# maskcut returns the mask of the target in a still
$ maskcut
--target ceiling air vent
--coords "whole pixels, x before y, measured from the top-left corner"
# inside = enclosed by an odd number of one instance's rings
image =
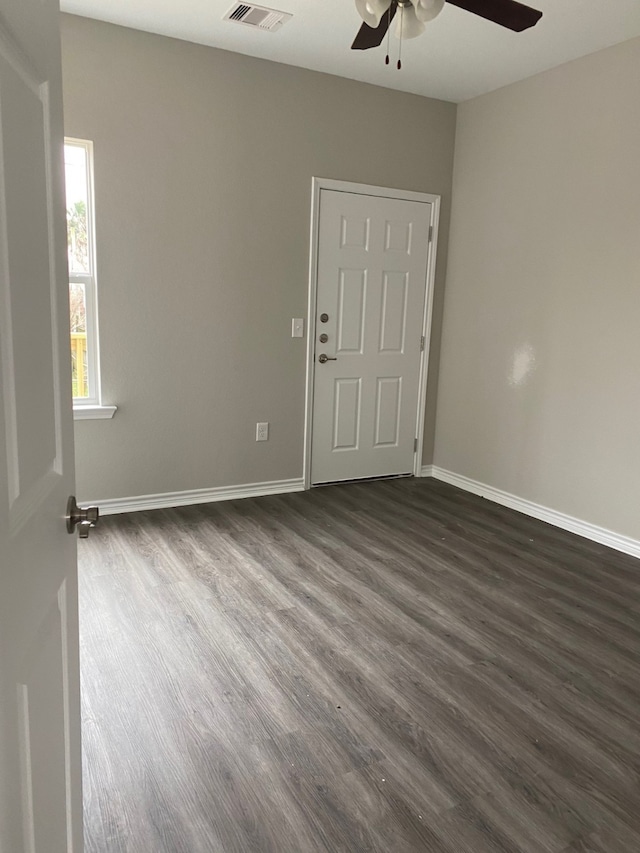
[[[241,3],[236,3],[226,14],[222,19],[233,21],[251,26],[260,29],[270,31],[276,31],[293,16],[288,13],[263,7]]]

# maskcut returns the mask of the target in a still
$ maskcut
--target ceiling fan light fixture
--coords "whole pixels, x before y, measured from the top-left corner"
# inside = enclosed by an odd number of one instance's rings
[[[355,0],[356,9],[362,20],[371,28],[377,28],[383,15],[389,8],[391,0]]]
[[[395,19],[394,35],[398,38],[403,40],[415,38],[421,35],[425,30],[425,25],[417,17],[413,5],[409,1],[405,6],[399,1],[398,10]]]
[[[416,16],[418,20],[424,23],[431,21],[440,14],[445,4],[445,0],[412,0]]]

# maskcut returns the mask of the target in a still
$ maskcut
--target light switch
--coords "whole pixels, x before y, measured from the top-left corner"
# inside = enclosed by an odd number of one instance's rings
[[[291,336],[295,338],[302,338],[304,335],[304,319],[300,318],[292,318],[292,327]]]

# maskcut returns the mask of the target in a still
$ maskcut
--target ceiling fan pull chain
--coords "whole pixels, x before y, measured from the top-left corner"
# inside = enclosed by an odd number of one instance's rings
[[[388,17],[387,32],[387,51],[385,59],[385,64],[389,66],[390,60],[389,52],[390,44],[390,37],[391,15],[391,5],[390,3],[387,13]]]
[[[401,16],[400,23],[399,53],[398,57],[397,66],[397,70],[401,70],[402,66],[401,58],[402,46],[404,8],[403,6],[400,6],[400,12]]]

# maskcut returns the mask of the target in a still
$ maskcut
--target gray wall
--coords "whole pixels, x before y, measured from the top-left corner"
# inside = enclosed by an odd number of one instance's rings
[[[456,106],[81,18],[62,16],[65,134],[94,140],[98,265],[104,401],[120,406],[113,420],[76,422],[78,494],[84,498],[111,498],[293,478],[302,476],[305,341],[290,338],[290,318],[306,315],[311,179],[316,176],[429,192],[443,195],[433,346],[437,355],[447,243]],[[430,366],[425,462],[431,461],[438,366],[435,355]],[[255,422],[271,422],[270,441],[255,443]]]
[[[640,390],[640,40],[635,39],[463,104],[458,111],[452,221],[442,343],[435,452],[436,465],[640,540]]]

